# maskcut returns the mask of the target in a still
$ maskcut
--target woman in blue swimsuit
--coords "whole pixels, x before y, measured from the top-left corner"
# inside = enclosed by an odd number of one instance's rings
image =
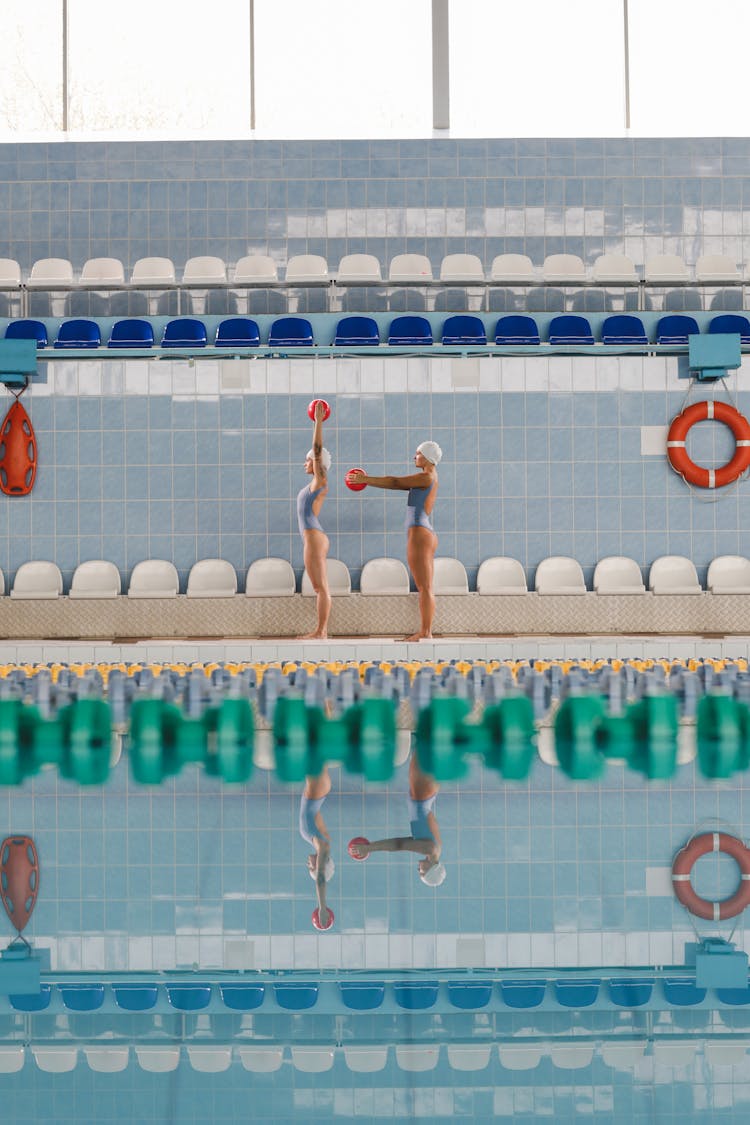
[[[442,843],[434,809],[439,786],[433,777],[422,772],[415,756],[412,752],[409,765],[409,795],[407,803],[411,835],[371,842],[360,840],[350,842],[349,851],[353,858],[363,860],[373,852],[383,851],[390,852],[407,851],[424,855],[418,864],[419,877],[424,884],[433,887],[440,886],[446,877],[446,869],[441,861]]]
[[[304,564],[317,598],[317,625],[315,631],[305,635],[299,639],[326,639],[331,602],[327,579],[326,561],[329,549],[329,540],[320,523],[319,517],[328,489],[328,473],[331,463],[331,455],[322,443],[322,424],[326,405],[320,400],[316,403],[313,434],[313,445],[306,457],[305,472],[313,477],[312,482],[301,489],[297,497],[297,510],[299,530],[303,541],[303,552]]]
[[[433,591],[434,557],[438,541],[431,519],[438,489],[438,479],[436,468],[442,457],[442,450],[435,441],[425,441],[418,446],[414,459],[417,472],[407,476],[371,476],[363,471],[352,471],[348,476],[352,483],[359,483],[385,489],[408,491],[406,522],[407,534],[407,561],[419,595],[420,630],[405,640],[414,641],[432,638],[432,626],[435,610],[435,600]]]
[[[299,819],[299,830],[302,837],[314,850],[308,856],[307,865],[310,876],[315,882],[318,905],[312,916],[313,925],[320,930],[327,930],[333,925],[334,917],[333,913],[327,905],[326,894],[327,884],[333,876],[335,868],[334,862],[330,855],[330,839],[322,814],[322,806],[332,786],[327,765],[317,777],[307,776],[300,804]]]

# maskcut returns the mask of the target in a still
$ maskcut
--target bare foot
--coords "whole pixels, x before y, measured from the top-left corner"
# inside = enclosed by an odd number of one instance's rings
[[[308,639],[328,639],[327,631],[319,632],[314,632],[299,636],[295,639],[303,640]]]
[[[432,633],[416,633],[411,635],[404,638],[404,642],[411,642],[425,640],[429,639],[433,639]]]

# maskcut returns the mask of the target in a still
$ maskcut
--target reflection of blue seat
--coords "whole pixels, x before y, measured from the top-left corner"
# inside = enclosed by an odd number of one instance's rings
[[[286,317],[274,321],[269,332],[268,343],[269,347],[290,346],[312,346],[314,342],[313,332],[311,323],[305,318]]]
[[[36,341],[38,348],[46,347],[48,343],[47,329],[43,323],[37,320],[24,319],[12,321],[8,324],[5,331],[5,339],[32,339]]]
[[[154,347],[154,339],[153,328],[150,322],[134,318],[117,321],[112,328],[108,344],[108,348],[127,348]]]
[[[311,983],[296,983],[289,982],[282,984],[274,984],[275,997],[279,1006],[287,1010],[296,1011],[309,1009],[316,1004],[318,995],[318,985]]]
[[[51,986],[47,984],[41,984],[39,994],[17,995],[10,995],[9,998],[11,1005],[16,1011],[23,1012],[38,1012],[46,1010],[49,1007],[51,999]]]
[[[373,318],[361,316],[349,316],[338,321],[334,340],[334,346],[349,346],[353,347],[366,346],[377,346],[379,342],[379,332],[377,323]]]
[[[260,1007],[263,1002],[265,991],[265,986],[256,984],[238,984],[236,985],[220,985],[221,997],[225,1006],[236,1011],[249,1011]]]
[[[708,331],[710,334],[719,333],[739,333],[740,335],[742,344],[750,344],[750,321],[747,317],[737,314],[723,314],[718,316],[713,317],[709,325]]]
[[[203,322],[190,318],[180,318],[169,321],[165,328],[161,344],[162,347],[206,347],[207,339],[206,329]]]
[[[589,322],[585,317],[572,315],[555,316],[550,323],[549,330],[549,343],[556,345],[572,344],[577,345],[594,345],[594,339]]]
[[[618,314],[607,318],[602,325],[601,336],[603,344],[612,345],[635,345],[648,343],[648,338],[641,320],[638,316]]]
[[[182,1011],[198,1011],[204,1009],[209,1005],[211,998],[211,986],[207,984],[167,984],[166,988],[170,1004],[175,1008]]]
[[[543,980],[529,980],[527,981],[500,981],[500,989],[503,1001],[508,1007],[522,1009],[534,1008],[541,1004],[544,997],[547,982]]]
[[[459,345],[466,344],[485,345],[487,341],[485,328],[481,318],[474,316],[460,314],[448,318],[444,321],[442,332],[442,344],[447,345]]]
[[[673,314],[661,318],[657,324],[656,337],[657,344],[676,345],[688,344],[688,335],[701,333],[695,318],[682,314]]]
[[[734,1006],[738,1006],[750,1004],[750,988],[716,988],[716,994],[719,1000],[723,1003]]]
[[[55,348],[98,348],[101,344],[101,338],[99,326],[93,321],[85,319],[74,319],[61,323],[54,345]]]
[[[349,1009],[360,1011],[369,1010],[379,1007],[383,1002],[385,990],[384,982],[373,981],[371,982],[340,982],[339,986],[343,1003]]]
[[[706,989],[696,987],[695,980],[691,978],[665,978],[662,983],[664,995],[668,1003],[677,1006],[687,1006],[701,1003],[706,995]]]
[[[467,1010],[474,1010],[485,1007],[489,1003],[492,993],[492,981],[474,981],[470,983],[454,982],[448,982],[448,994],[450,1003],[457,1008]]]
[[[215,342],[216,347],[256,347],[260,345],[260,335],[257,323],[253,319],[242,317],[224,319],[218,326]]]
[[[409,982],[394,982],[393,988],[396,1001],[400,1007],[409,1010],[423,1010],[431,1007],[436,1003],[439,985],[437,981],[425,981],[418,984]]]
[[[89,1012],[97,1010],[102,1006],[104,999],[104,986],[99,984],[60,984],[58,986],[64,1005],[68,1010],[78,1012]]]
[[[129,983],[113,984],[115,1000],[119,1008],[131,1012],[139,1012],[148,1011],[156,1005],[158,996],[158,989],[156,985]]]
[[[394,319],[390,324],[388,340],[388,345],[399,346],[408,346],[429,345],[433,343],[432,329],[429,322],[426,318],[418,316],[402,316]]]
[[[599,979],[573,980],[559,979],[554,982],[555,991],[557,1000],[562,1006],[579,1009],[591,1006],[596,1001],[601,982]]]
[[[610,1000],[615,1004],[624,1007],[638,1007],[647,1003],[651,996],[653,987],[653,981],[641,978],[614,978],[609,981]]]
[[[521,315],[509,315],[499,319],[496,326],[495,339],[496,344],[539,344],[540,340],[538,326],[532,317]]]

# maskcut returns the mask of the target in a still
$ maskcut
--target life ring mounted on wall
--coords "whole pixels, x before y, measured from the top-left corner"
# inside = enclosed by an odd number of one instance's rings
[[[741,839],[723,832],[705,832],[692,838],[676,855],[672,867],[672,884],[676,898],[691,914],[704,919],[715,921],[736,917],[750,904],[750,851]],[[714,901],[703,898],[696,893],[691,882],[692,869],[697,859],[711,852],[721,852],[734,858],[741,871],[740,885],[733,895],[723,901]]]
[[[689,483],[702,488],[719,488],[734,482],[750,467],[750,423],[733,405],[717,400],[704,400],[687,407],[673,419],[669,429],[667,441],[667,455],[672,468]],[[709,419],[714,419],[727,425],[733,433],[736,445],[734,455],[728,463],[717,469],[707,469],[694,463],[686,452],[686,436],[695,423]]]

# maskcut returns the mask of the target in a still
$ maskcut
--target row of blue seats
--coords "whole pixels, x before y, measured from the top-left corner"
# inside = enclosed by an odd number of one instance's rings
[[[619,314],[606,318],[601,326],[600,343],[607,345],[685,345],[689,335],[701,333],[694,317],[682,314],[666,315],[657,322],[655,341],[650,341],[639,316]],[[488,343],[486,327],[479,317],[462,314],[449,317],[443,322],[440,343],[450,346],[480,346]],[[387,343],[391,346],[426,346],[434,343],[433,330],[428,318],[407,314],[393,319],[388,330]],[[378,324],[370,316],[350,316],[339,320],[332,345],[348,347],[376,346],[381,343]],[[493,342],[499,345],[535,345],[541,342],[540,328],[532,317],[524,315],[506,315],[497,320]],[[313,346],[316,342],[311,322],[303,317],[284,317],[272,322],[266,344],[271,347]],[[547,342],[553,345],[594,345],[595,339],[588,318],[576,315],[560,315],[550,321]],[[198,348],[208,346],[207,329],[202,321],[191,318],[177,318],[166,323],[159,347]],[[259,325],[250,318],[236,317],[223,320],[218,326],[212,346],[248,348],[261,346]],[[126,319],[115,322],[106,346],[110,348],[150,348],[155,346],[154,329],[150,321],[141,319]],[[98,323],[85,319],[73,319],[60,324],[54,348],[97,348],[103,346]],[[49,345],[47,329],[42,321],[20,319],[8,323],[5,339],[34,339],[40,348]],[[714,317],[709,324],[708,333],[739,333],[742,344],[750,344],[750,320],[741,314],[723,314]]]

